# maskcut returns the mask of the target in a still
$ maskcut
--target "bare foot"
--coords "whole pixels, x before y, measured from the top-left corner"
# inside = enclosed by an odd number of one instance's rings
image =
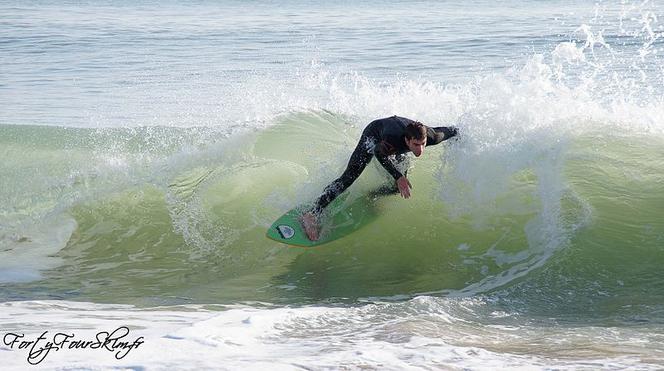
[[[302,215],[301,222],[307,236],[311,241],[315,241],[319,239],[319,227],[317,218],[314,214],[310,212],[306,212],[306,213]]]

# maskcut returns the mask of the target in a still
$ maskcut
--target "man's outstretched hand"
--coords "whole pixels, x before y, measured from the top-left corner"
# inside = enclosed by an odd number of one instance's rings
[[[402,177],[398,178],[396,182],[400,193],[402,197],[406,199],[410,197],[410,190],[412,187],[411,183],[409,181],[405,176],[400,176]]]

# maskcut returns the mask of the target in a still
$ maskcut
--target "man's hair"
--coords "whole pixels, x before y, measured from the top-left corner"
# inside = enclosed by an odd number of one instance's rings
[[[410,140],[415,139],[419,141],[424,140],[427,135],[427,127],[423,124],[419,122],[415,122],[407,125],[405,131],[405,135],[406,139]]]

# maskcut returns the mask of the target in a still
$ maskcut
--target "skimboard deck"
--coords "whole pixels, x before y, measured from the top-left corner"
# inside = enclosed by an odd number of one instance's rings
[[[346,197],[340,197],[327,208],[330,209],[330,216],[322,219],[322,226],[319,240],[315,241],[309,240],[305,233],[300,221],[300,217],[306,209],[301,206],[292,209],[284,214],[273,223],[268,230],[266,236],[271,239],[279,242],[295,246],[310,247],[321,245],[341,238],[354,232],[373,221],[377,218],[378,214],[375,204],[375,200],[373,196],[369,195],[358,198],[346,206],[341,205]]]

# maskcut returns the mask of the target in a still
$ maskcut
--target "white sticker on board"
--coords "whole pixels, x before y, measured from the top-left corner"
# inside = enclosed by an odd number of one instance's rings
[[[294,236],[295,232],[293,228],[287,225],[279,225],[277,228],[278,231],[283,238],[288,239],[292,238]]]

